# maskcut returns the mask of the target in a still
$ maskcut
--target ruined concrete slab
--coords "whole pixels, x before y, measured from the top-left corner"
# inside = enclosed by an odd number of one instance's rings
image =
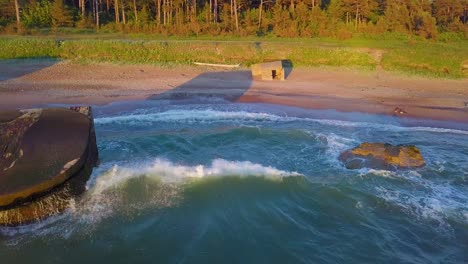
[[[55,203],[58,208],[49,208],[45,212],[39,213],[40,205],[34,207],[34,201],[49,199],[48,204],[53,205],[50,197],[64,199],[64,189],[68,189],[66,193],[77,194],[83,191],[86,181],[97,162],[98,156],[91,109],[87,107],[76,107],[70,109],[60,108],[25,110],[18,113],[8,112],[0,112],[0,117],[6,122],[0,122],[0,224],[2,224],[2,212],[9,211],[16,208],[16,213],[22,212],[23,219],[36,218],[40,215],[49,215],[48,211],[53,212],[61,208],[63,203]],[[83,186],[71,185],[73,177],[81,176],[80,182]],[[8,217],[10,222],[12,217]]]

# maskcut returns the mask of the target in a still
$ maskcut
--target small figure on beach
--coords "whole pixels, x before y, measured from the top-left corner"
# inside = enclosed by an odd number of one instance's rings
[[[400,107],[396,107],[393,112],[395,116],[396,115],[403,115],[407,114],[407,112],[401,108]]]

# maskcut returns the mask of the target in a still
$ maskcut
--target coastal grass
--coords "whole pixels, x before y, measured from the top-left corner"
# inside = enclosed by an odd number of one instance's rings
[[[0,59],[37,58],[49,57],[69,60],[81,63],[155,64],[160,65],[187,65],[195,62],[250,65],[259,62],[284,59],[290,60],[294,67],[311,67],[330,66],[372,71],[378,68],[389,71],[440,78],[465,78],[462,68],[463,61],[468,60],[468,41],[461,41],[449,43],[410,39],[372,39],[358,38],[342,41],[327,39],[276,39],[272,40],[240,39],[219,40],[149,39],[141,39],[129,37],[125,39],[97,35],[94,39],[88,33],[86,36],[65,38],[41,37],[0,37]]]
[[[246,66],[256,63],[271,60],[288,59],[292,61],[295,66],[345,66],[353,68],[375,69],[375,62],[367,53],[344,47],[337,48],[321,47],[307,44],[289,45],[278,43],[236,42],[188,41],[161,41],[139,40],[105,40],[75,39],[69,40],[27,39],[15,38],[13,39],[0,39],[0,59],[7,59],[43,57],[55,57],[84,63],[103,62],[109,63],[152,64],[190,64],[197,62],[231,64],[242,64]]]
[[[418,75],[430,77],[437,77],[441,78],[445,77],[454,78],[459,78],[468,77],[466,70],[463,73],[463,65],[464,61],[468,60],[468,42],[465,46],[451,45],[443,43],[436,43],[429,45],[422,43],[414,43],[412,47],[401,49],[391,49],[386,52],[382,60],[382,65],[385,70],[406,73],[413,75]]]
[[[26,38],[24,39],[0,39],[0,59],[17,59],[40,58],[59,58],[59,48],[54,40],[50,39],[38,39]]]
[[[350,39],[341,43],[349,47],[374,49],[382,52],[382,56],[380,64],[385,71],[397,72],[409,75],[413,75],[436,78],[445,78],[458,79],[468,77],[468,72],[463,70],[463,66],[468,60],[468,40],[461,40],[449,42],[437,41],[430,41],[418,38],[398,39],[381,39],[373,40],[360,38],[356,39]]]

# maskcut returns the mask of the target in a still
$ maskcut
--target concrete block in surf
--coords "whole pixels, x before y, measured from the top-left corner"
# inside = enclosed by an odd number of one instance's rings
[[[61,212],[69,206],[70,199],[84,192],[86,183],[93,169],[97,165],[98,154],[91,107],[73,107],[69,108],[58,108],[23,110],[0,112],[0,225],[18,225],[33,222]]]

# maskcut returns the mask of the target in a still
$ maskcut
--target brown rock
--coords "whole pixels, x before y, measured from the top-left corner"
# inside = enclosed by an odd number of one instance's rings
[[[340,154],[339,159],[349,169],[358,169],[366,167],[376,169],[384,169],[389,170],[402,169],[417,168],[425,165],[424,159],[420,151],[416,146],[410,145],[402,145],[394,146],[390,144],[378,143],[363,143],[355,148],[346,151]]]
[[[91,107],[75,107],[70,109],[58,108],[21,111],[18,117],[11,119],[12,114],[8,114],[9,118],[2,118],[7,121],[0,124],[1,131],[0,138],[0,224],[16,225],[40,219],[63,210],[67,204],[66,200],[84,191],[85,184],[97,162],[98,157]],[[8,115],[0,112],[0,116]]]

